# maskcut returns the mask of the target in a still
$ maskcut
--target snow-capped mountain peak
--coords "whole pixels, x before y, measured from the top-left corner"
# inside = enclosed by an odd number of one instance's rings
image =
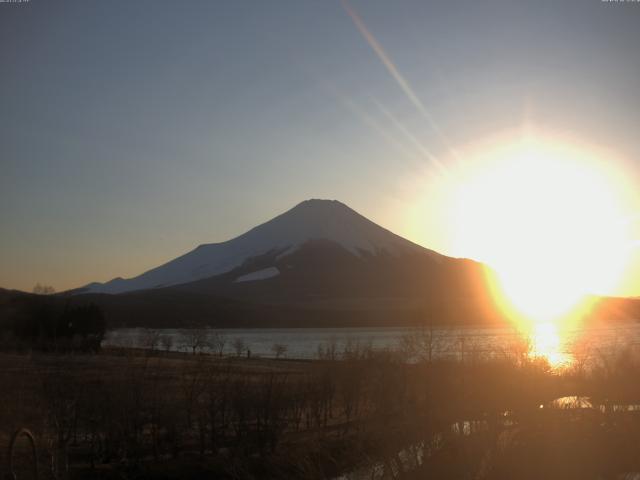
[[[295,251],[307,242],[314,240],[324,240],[338,244],[355,255],[384,253],[394,255],[417,250],[430,252],[436,259],[440,255],[431,252],[377,225],[337,200],[312,200],[304,201],[293,208],[235,238],[225,242],[200,245],[190,252],[131,279],[118,278],[104,284],[93,283],[83,288],[87,292],[119,293],[136,290],[149,289],[181,284],[207,278],[231,271],[250,259],[269,253],[277,254],[281,258]]]

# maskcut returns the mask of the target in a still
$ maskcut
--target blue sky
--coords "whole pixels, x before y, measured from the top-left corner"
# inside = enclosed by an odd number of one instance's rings
[[[0,226],[0,286],[30,290],[37,281],[61,290],[93,281],[135,275],[201,244],[226,240],[308,198],[337,198],[385,227],[429,247],[446,251],[447,245],[435,227],[417,227],[412,205],[429,198],[420,183],[435,167],[408,134],[446,166],[448,145],[464,145],[521,125],[525,119],[546,131],[564,134],[615,150],[632,176],[640,153],[637,131],[640,120],[640,3],[606,3],[599,0],[514,2],[353,0],[349,2],[448,140],[444,141],[390,73],[339,1],[228,1],[100,0],[55,1],[31,0],[26,3],[0,3]]]

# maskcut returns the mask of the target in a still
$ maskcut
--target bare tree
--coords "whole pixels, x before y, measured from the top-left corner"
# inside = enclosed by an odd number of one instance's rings
[[[324,344],[319,344],[317,348],[317,355],[318,359],[323,360],[330,360],[332,361],[337,359],[338,351],[337,343],[338,344],[337,338],[333,337]]]
[[[205,357],[201,357],[193,363],[190,363],[185,365],[180,376],[180,389],[182,394],[183,408],[186,418],[186,423],[187,431],[192,429],[195,418],[194,414],[200,397],[205,391],[207,376],[207,367]]]
[[[160,332],[156,330],[145,330],[141,336],[141,346],[150,350],[153,352],[157,347],[160,343],[161,337]]]
[[[275,343],[271,348],[272,351],[277,359],[278,359],[286,353],[288,349],[287,345]]]
[[[213,332],[209,339],[209,345],[211,349],[218,353],[219,356],[222,356],[224,352],[224,348],[226,344],[226,337],[222,334],[218,332]]]
[[[208,333],[207,329],[184,329],[182,333],[184,340],[184,345],[192,350],[192,352],[194,355],[208,345]]]
[[[50,440],[52,475],[56,478],[68,478],[69,469],[68,454],[68,445],[73,435],[76,424],[78,403],[81,395],[81,385],[74,376],[74,372],[68,369],[66,365],[59,363],[41,372],[41,392],[47,415],[47,423],[53,434]]]
[[[400,341],[400,348],[410,359],[421,362],[432,363],[434,355],[437,351],[442,340],[434,331],[433,325],[421,328],[402,337]]]
[[[38,283],[34,286],[33,291],[33,293],[40,295],[50,295],[55,293],[55,288],[49,285],[43,285],[39,283]]]
[[[160,337],[160,342],[166,353],[167,352],[168,353],[171,349],[173,345],[173,338],[170,334],[165,334]]]
[[[233,347],[235,351],[237,356],[241,356],[244,351],[246,347],[245,341],[242,338],[238,337],[233,342]]]

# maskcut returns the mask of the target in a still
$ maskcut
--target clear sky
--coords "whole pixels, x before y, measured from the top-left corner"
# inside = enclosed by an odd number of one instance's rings
[[[449,151],[519,127],[525,121],[549,133],[566,135],[615,151],[623,169],[636,179],[640,154],[640,4],[580,0],[493,1],[353,0],[347,5],[336,0],[246,1],[83,0],[0,3],[0,287],[30,290],[37,281],[61,290],[118,276],[133,276],[202,244],[229,239],[308,198],[337,198],[376,222],[427,247],[451,253],[433,218],[420,219],[419,205],[429,204],[429,177],[452,161]]]

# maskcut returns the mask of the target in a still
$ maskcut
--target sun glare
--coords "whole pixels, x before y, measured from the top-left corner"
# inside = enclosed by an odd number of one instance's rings
[[[614,294],[627,262],[630,240],[627,230],[629,213],[624,199],[625,181],[602,160],[570,145],[536,139],[525,139],[476,152],[448,179],[448,213],[453,251],[458,255],[474,258],[487,264],[495,271],[493,290],[503,308],[529,326],[542,323],[554,322],[559,326],[559,318],[567,318],[580,306],[585,309],[587,294]]]
[[[530,354],[534,357],[544,357],[552,367],[556,368],[571,364],[571,354],[566,350],[567,347],[562,340],[567,338],[559,330],[559,326],[552,322],[540,322],[533,327],[530,333],[531,350]]]

